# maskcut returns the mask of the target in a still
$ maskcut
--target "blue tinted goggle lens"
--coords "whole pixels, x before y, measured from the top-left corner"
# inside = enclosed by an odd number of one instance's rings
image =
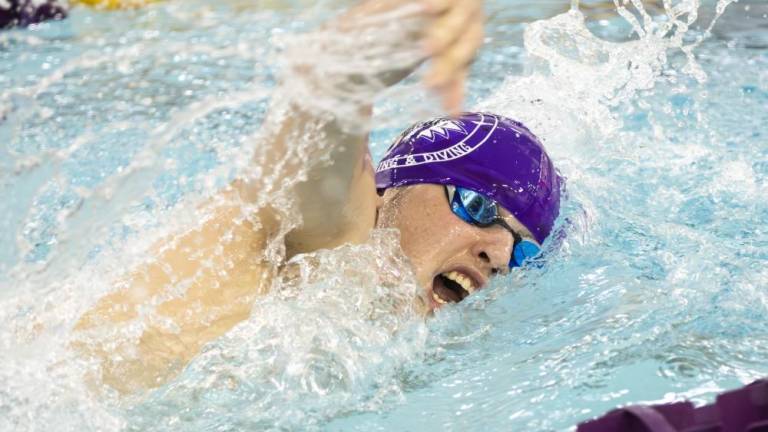
[[[481,194],[474,191],[462,188],[455,188],[463,206],[474,222],[485,226],[492,224],[499,216],[498,208],[495,201]]]
[[[539,255],[541,251],[538,245],[528,240],[524,239],[516,242],[508,267],[512,268],[522,266],[526,261],[534,258]]]
[[[465,188],[448,186],[445,190],[448,194],[452,211],[459,217],[466,222],[476,226],[485,227],[498,223],[511,232],[515,240],[512,256],[510,257],[509,266],[511,268],[522,266],[528,260],[535,258],[541,251],[539,246],[530,240],[523,239],[503,221],[499,214],[498,206],[495,201],[477,192]]]

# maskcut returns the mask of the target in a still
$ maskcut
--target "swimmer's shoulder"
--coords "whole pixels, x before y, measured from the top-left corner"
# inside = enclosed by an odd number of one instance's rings
[[[377,210],[380,199],[375,187],[375,173],[372,166],[370,154],[366,146],[362,155],[356,162],[356,166],[347,185],[342,181],[331,176],[316,181],[328,183],[322,187],[311,186],[319,190],[312,199],[306,199],[302,211],[302,224],[287,234],[285,238],[286,255],[288,259],[298,254],[312,252],[322,249],[333,249],[345,244],[361,244],[368,240],[376,223]],[[346,187],[345,200],[323,199],[323,190],[332,190]]]

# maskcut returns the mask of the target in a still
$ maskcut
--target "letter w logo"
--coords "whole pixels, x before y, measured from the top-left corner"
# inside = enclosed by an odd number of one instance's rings
[[[419,138],[423,137],[432,142],[434,142],[436,136],[440,136],[446,139],[449,139],[449,131],[461,132],[464,135],[468,134],[461,124],[450,120],[445,119],[437,122],[426,129],[421,131],[418,135]]]

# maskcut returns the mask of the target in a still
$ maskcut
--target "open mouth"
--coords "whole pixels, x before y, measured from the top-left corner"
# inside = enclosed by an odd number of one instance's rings
[[[437,275],[434,279],[433,283],[432,296],[435,301],[440,305],[448,303],[458,303],[475,291],[474,282],[468,276],[456,271],[452,271]]]

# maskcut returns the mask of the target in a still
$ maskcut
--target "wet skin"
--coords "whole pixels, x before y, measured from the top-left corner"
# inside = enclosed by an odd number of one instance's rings
[[[511,233],[498,225],[483,228],[471,225],[461,219],[452,212],[445,195],[444,187],[440,185],[424,184],[387,191],[379,203],[377,227],[398,228],[401,248],[412,264],[416,279],[424,289],[430,310],[440,307],[443,299],[446,303],[460,301],[467,293],[457,299],[440,294],[445,292],[441,286],[446,283],[439,276],[455,272],[452,277],[461,276],[466,278],[465,285],[470,284],[469,292],[483,288],[491,277],[497,274],[506,274],[514,240]],[[514,230],[523,237],[532,238],[530,232],[505,209],[501,209],[501,215]],[[433,293],[438,294],[436,299]]]

